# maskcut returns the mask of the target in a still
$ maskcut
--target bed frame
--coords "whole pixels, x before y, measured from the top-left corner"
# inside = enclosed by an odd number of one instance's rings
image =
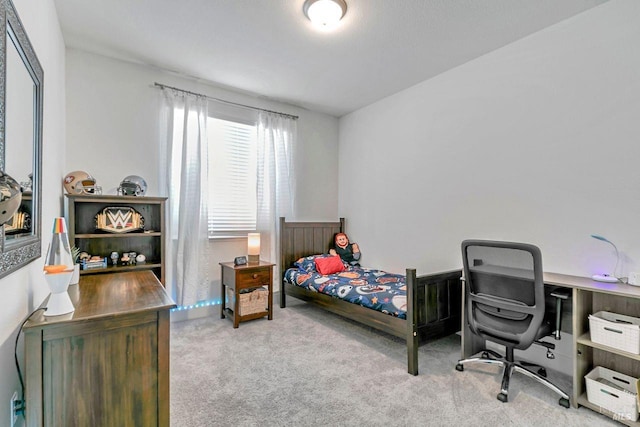
[[[286,222],[284,218],[280,218],[280,272],[281,278],[280,307],[285,309],[287,295],[309,302],[331,312],[400,338],[406,340],[408,364],[408,372],[413,375],[418,375],[418,347],[421,342],[449,335],[460,330],[461,320],[461,270],[456,270],[433,274],[417,276],[415,269],[406,269],[407,303],[407,319],[402,319],[316,292],[309,291],[301,287],[285,283],[283,279],[284,273],[300,257],[327,252],[333,241],[335,233],[344,232],[345,219],[341,217],[338,222]]]

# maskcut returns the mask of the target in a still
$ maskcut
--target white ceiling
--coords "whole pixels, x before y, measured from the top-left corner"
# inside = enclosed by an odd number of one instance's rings
[[[210,82],[218,86],[237,89],[271,99],[338,116],[348,113],[425,80],[608,0],[347,0],[348,10],[339,27],[330,33],[317,30],[302,14],[304,0],[55,0],[66,46],[154,66]]]

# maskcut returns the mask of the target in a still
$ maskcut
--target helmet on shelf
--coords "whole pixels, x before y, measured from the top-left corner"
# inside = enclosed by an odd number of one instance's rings
[[[118,189],[118,194],[122,195],[137,196],[145,196],[147,189],[147,184],[145,180],[141,177],[136,175],[131,175],[126,177],[122,180]]]
[[[22,199],[22,193],[20,185],[10,176],[1,171],[0,172],[0,225],[4,224],[11,219],[20,206]]]
[[[64,189],[70,194],[101,194],[101,188],[96,185],[96,180],[86,172],[82,171],[73,171],[66,175],[63,181]]]

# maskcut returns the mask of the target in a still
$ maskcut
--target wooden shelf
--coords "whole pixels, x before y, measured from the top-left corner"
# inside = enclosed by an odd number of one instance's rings
[[[148,237],[158,237],[164,234],[160,232],[151,232],[137,233],[131,232],[133,233],[123,233],[119,234],[115,233],[105,233],[83,234],[76,234],[75,238],[89,239],[112,238],[120,238],[141,237],[139,238]]]
[[[238,316],[240,322],[261,318],[268,315],[270,311],[266,310],[262,312],[253,313],[251,314]],[[233,310],[227,307],[225,310],[226,315],[230,317],[229,318],[233,319],[234,314]]]
[[[611,353],[620,355],[630,359],[640,361],[640,355],[638,354],[631,353],[612,347],[602,344],[591,341],[589,332],[583,334],[577,339],[577,343],[602,350]]]
[[[139,265],[115,266],[110,264],[106,267],[81,270],[81,275],[105,274],[129,271],[138,271],[151,270],[164,285],[165,259],[165,209],[166,197],[99,195],[66,195],[65,202],[65,216],[67,220],[69,240],[71,244],[93,256],[106,257],[110,262],[110,253],[117,252],[120,256],[125,252],[134,252],[145,255],[147,262]],[[95,217],[106,208],[114,207],[133,208],[143,217],[146,232],[139,230],[126,233],[109,233],[96,230]]]
[[[640,427],[640,422],[635,422],[631,420],[624,419],[619,416],[611,411],[603,408],[599,405],[594,404],[588,401],[586,393],[585,393],[578,397],[577,401],[578,405],[586,407],[594,411],[604,415],[612,419],[628,426]]]
[[[93,274],[110,273],[122,272],[129,271],[139,271],[148,270],[156,268],[162,268],[162,263],[148,263],[148,262],[144,264],[139,264],[124,266],[116,266],[110,265],[105,268],[93,268],[85,270],[81,270],[79,274],[83,275]]]
[[[640,296],[636,287],[613,283],[610,289],[604,289],[602,283],[589,281],[585,279],[575,283],[581,287],[574,289],[573,299],[574,321],[576,328],[575,343],[578,355],[574,359],[574,390],[573,394],[574,404],[586,407],[628,426],[640,426],[639,422],[626,419],[623,414],[615,413],[587,400],[586,385],[585,377],[596,367],[600,366],[634,378],[640,377],[640,355],[626,351],[604,344],[594,342],[591,338],[589,316],[600,311],[606,311],[634,317],[640,317]]]

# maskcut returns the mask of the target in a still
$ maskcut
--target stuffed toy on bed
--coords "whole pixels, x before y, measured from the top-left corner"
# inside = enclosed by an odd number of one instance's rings
[[[334,237],[334,247],[329,250],[330,255],[339,255],[342,260],[350,264],[350,265],[359,266],[358,262],[360,258],[361,254],[359,247],[357,243],[350,243],[349,239],[345,233],[336,233]]]

